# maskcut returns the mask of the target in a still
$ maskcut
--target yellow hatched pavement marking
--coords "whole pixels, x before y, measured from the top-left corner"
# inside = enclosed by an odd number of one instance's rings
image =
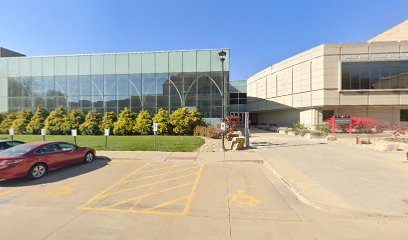
[[[131,173],[127,176],[123,178],[106,189],[96,195],[85,203],[79,207],[79,209],[86,208],[87,204],[88,205],[95,200],[98,199],[99,196],[104,194],[112,189],[118,185],[123,181],[130,177],[139,172],[144,168],[150,165],[152,163],[147,163],[145,164]]]
[[[160,181],[147,184],[133,187],[121,190],[122,191],[119,191],[107,194],[99,196],[97,199],[102,198],[103,198],[116,195],[122,193],[137,189],[146,187],[154,185],[163,183],[170,182],[174,180],[185,178],[191,176],[193,176],[197,174],[195,171],[194,173],[181,176],[178,176],[173,178],[167,179]]]
[[[157,181],[150,185],[146,191],[145,190],[145,194],[149,192],[155,188],[159,183],[164,178],[172,171],[169,171],[177,166],[175,165],[174,165],[168,169],[170,169],[170,170],[166,172],[168,173],[164,175],[159,178],[158,181]],[[132,210],[134,206],[135,207],[138,203],[139,204],[142,199],[140,199],[136,200],[131,207],[128,208],[131,210]]]
[[[79,209],[84,210],[99,211],[103,211],[126,212],[131,213],[152,214],[174,216],[186,216],[188,213],[192,203],[193,198],[203,171],[204,165],[202,164],[198,167],[196,166],[177,170],[155,175],[145,177],[130,181],[126,180],[135,174],[132,174],[111,186],[111,187],[98,194],[81,206]],[[171,179],[165,179],[157,182],[135,187],[137,188],[155,185],[166,182],[191,176],[197,175],[194,181],[178,185],[168,188],[164,189],[154,192],[148,192],[144,194],[118,202],[112,205],[103,207],[88,207],[93,201],[98,199],[107,197],[118,194],[121,192],[133,190],[133,188],[127,189],[120,191],[112,193],[107,192],[114,187],[124,183],[141,180],[164,175],[171,173],[183,171],[194,168],[199,169],[197,172],[190,174],[175,177]],[[116,207],[133,201],[145,199],[145,198],[189,186],[192,185],[192,188],[189,194],[185,196],[179,197],[157,205],[147,209],[126,209],[114,208]],[[157,211],[159,208],[173,204],[184,200],[186,200],[185,206],[182,212],[167,212]],[[155,169],[150,169],[140,173],[140,175],[148,171],[152,171]],[[160,168],[161,170],[166,169],[172,168],[170,166],[165,168]]]
[[[131,182],[136,182],[142,180],[153,178],[160,176],[169,174],[170,173],[175,173],[184,171],[192,169],[197,169],[200,167],[195,166],[194,167],[190,167],[182,169],[180,169],[169,172],[158,174],[147,176],[139,178],[129,180],[125,181],[124,181],[120,184],[123,184]]]
[[[113,208],[120,205],[140,199],[156,195],[173,190],[181,188],[186,186],[193,185],[194,182],[190,182],[188,183],[182,184],[172,187],[168,188],[158,191],[150,193],[148,193],[135,197],[119,202],[110,206],[103,207],[101,207],[105,209],[109,208]]]

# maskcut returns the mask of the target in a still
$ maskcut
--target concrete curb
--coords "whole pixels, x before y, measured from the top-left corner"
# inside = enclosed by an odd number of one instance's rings
[[[264,160],[264,164],[266,168],[270,170],[273,174],[283,182],[296,197],[300,201],[306,204],[319,210],[340,215],[353,217],[366,218],[372,218],[384,220],[399,221],[408,222],[408,215],[395,213],[387,213],[376,211],[369,211],[352,208],[351,206],[342,204],[343,200],[339,200],[342,202],[335,201],[331,204],[325,203],[316,198],[311,198],[309,194],[301,187],[292,180],[286,176],[275,167],[271,161]],[[326,192],[320,195],[324,195],[328,192]],[[338,205],[335,203],[340,203]]]

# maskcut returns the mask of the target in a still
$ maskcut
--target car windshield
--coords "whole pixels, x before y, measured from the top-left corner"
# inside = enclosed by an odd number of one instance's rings
[[[0,157],[17,156],[21,156],[37,147],[36,145],[20,145],[13,147],[0,152]]]

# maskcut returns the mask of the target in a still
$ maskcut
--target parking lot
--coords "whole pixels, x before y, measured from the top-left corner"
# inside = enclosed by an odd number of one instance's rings
[[[299,202],[284,185],[275,178],[259,163],[237,163],[205,162],[186,160],[152,161],[125,159],[114,159],[100,158],[90,164],[80,164],[50,173],[42,179],[34,181],[14,180],[0,182],[0,224],[1,238],[9,240],[16,239],[269,239],[273,237],[280,239],[291,239],[303,236],[312,239],[317,236],[327,239],[334,235],[344,236],[343,228],[356,228],[356,232],[367,237],[383,234],[394,228],[401,228],[400,223],[384,224],[378,226],[378,222],[355,219],[346,219],[342,217],[320,212]],[[293,227],[299,231],[292,231]]]

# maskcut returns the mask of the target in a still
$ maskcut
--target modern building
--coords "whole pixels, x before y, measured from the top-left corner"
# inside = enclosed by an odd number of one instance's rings
[[[222,49],[179,51],[126,53],[29,57],[0,47],[0,112],[15,111],[29,108],[34,109],[40,104],[44,105],[48,110],[52,110],[59,106],[65,106],[68,110],[75,109],[80,109],[85,112],[93,108],[102,113],[109,111],[118,113],[126,106],[137,113],[143,108],[153,114],[162,108],[172,111],[180,107],[197,108],[209,121],[221,118],[222,100],[222,65],[218,54]],[[228,49],[223,49],[226,53],[225,68],[225,113],[228,112],[228,91],[230,52]]]
[[[228,107],[230,116],[236,116],[240,117],[241,120],[244,120],[245,113],[247,110],[247,81],[245,80],[233,80],[235,81],[230,81],[229,90],[229,105]]]
[[[282,126],[290,126],[297,122],[310,126],[315,126],[334,115],[347,115],[372,118],[384,121],[408,124],[408,20],[394,28],[372,39],[368,42],[331,44],[324,44],[299,54],[265,69],[249,78],[247,82],[248,92],[248,110],[252,113],[253,123],[272,123]]]

